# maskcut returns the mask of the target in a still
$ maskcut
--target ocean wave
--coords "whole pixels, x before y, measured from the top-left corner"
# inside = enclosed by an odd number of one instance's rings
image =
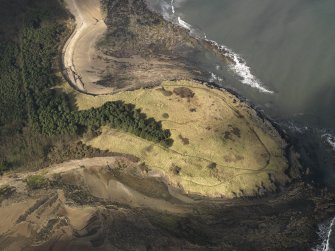
[[[171,0],[171,10],[172,14],[176,14],[175,13],[174,0]]]
[[[262,92],[272,94],[274,92],[264,87],[259,79],[251,73],[250,67],[247,65],[245,60],[239,55],[226,46],[220,44],[213,40],[208,39],[205,35],[205,40],[212,44],[212,45],[217,47],[223,54],[223,55],[227,57],[233,61],[233,63],[229,65],[232,70],[241,78],[241,82],[252,87],[257,89]]]
[[[319,226],[319,230],[318,234],[320,238],[322,241],[322,243],[316,247],[311,250],[316,251],[330,251],[335,250],[331,247],[330,246],[330,240],[333,230],[333,228],[335,224],[335,217],[329,222],[328,222],[324,224],[320,224]]]
[[[250,67],[249,67],[244,59],[239,55],[227,47],[216,42],[216,41],[208,39],[206,35],[204,35],[203,38],[196,36],[199,39],[203,39],[219,49],[223,54],[224,56],[230,58],[233,63],[229,64],[229,66],[234,73],[239,77],[242,83],[257,89],[264,93],[272,94],[274,92],[264,87],[259,79],[251,73]],[[183,20],[179,15],[177,19],[180,26],[188,30],[194,34],[197,33],[192,29],[192,25]],[[170,9],[173,15],[175,14],[174,0],[171,0]]]
[[[171,15],[171,9],[173,6],[173,1],[171,2],[172,4],[168,3],[164,1],[161,1],[159,4],[159,6],[156,10],[160,12],[165,20],[167,20],[172,21],[172,16],[174,15]],[[155,9],[157,7],[151,6]],[[173,10],[174,12],[174,7]]]
[[[291,121],[286,121],[281,124],[285,125],[289,130],[289,131],[300,134],[302,134],[309,130],[310,128],[308,126],[304,126],[298,125],[295,123]]]
[[[209,82],[214,82],[218,81],[219,82],[223,82],[223,79],[212,72],[210,72],[211,78],[210,76]]]
[[[190,31],[192,30],[192,26],[183,20],[178,16],[178,22],[180,26]]]
[[[322,135],[322,137],[335,151],[335,136],[329,133],[326,133]]]

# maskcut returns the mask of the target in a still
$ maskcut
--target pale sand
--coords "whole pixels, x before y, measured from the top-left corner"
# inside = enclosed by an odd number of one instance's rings
[[[98,236],[99,232],[104,230],[104,217],[108,216],[112,219],[130,213],[124,206],[118,207],[112,207],[117,203],[135,208],[149,208],[154,210],[176,214],[189,214],[192,210],[192,204],[155,198],[143,194],[118,181],[113,176],[110,168],[114,169],[120,161],[129,164],[133,171],[132,162],[122,157],[98,157],[88,159],[74,160],[51,166],[45,169],[34,172],[14,173],[6,173],[0,181],[0,187],[8,185],[16,188],[16,193],[7,199],[1,199],[0,204],[0,214],[5,216],[0,223],[0,241],[2,250],[65,250],[69,245],[92,246],[90,240]],[[74,204],[71,199],[66,197],[62,187],[56,188],[42,189],[38,191],[28,191],[24,179],[31,175],[40,175],[52,179],[56,173],[61,176],[65,184],[72,184],[94,196],[105,200],[111,206],[109,210],[98,204],[84,204]],[[98,229],[97,234],[92,233],[93,228]]]
[[[65,0],[66,6],[74,16],[76,21],[76,27],[73,33],[66,43],[63,49],[63,62],[66,73],[73,87],[82,92],[96,94],[102,94],[111,93],[114,89],[97,85],[96,82],[100,80],[100,76],[106,67],[102,59],[99,59],[96,47],[96,43],[107,30],[100,4],[100,0]]]

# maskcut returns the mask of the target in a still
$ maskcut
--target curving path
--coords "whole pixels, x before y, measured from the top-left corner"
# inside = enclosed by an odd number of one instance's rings
[[[66,6],[71,13],[75,17],[76,23],[76,28],[66,43],[63,49],[63,63],[68,80],[73,87],[79,91],[91,94],[105,94],[110,93],[114,90],[97,84],[106,67],[96,48],[96,43],[106,31],[107,27],[104,21],[104,17],[99,0],[65,0]]]

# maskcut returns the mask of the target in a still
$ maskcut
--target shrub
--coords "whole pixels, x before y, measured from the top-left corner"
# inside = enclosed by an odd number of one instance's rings
[[[173,164],[170,169],[171,172],[175,175],[179,175],[181,171],[181,168]]]
[[[0,189],[0,197],[8,197],[14,193],[16,189],[15,188],[8,185],[4,185],[6,186],[1,186]]]
[[[2,176],[4,173],[5,172],[9,170],[10,169],[9,164],[5,161],[1,161],[0,164],[0,175]]]
[[[39,189],[47,187],[48,183],[49,183],[48,179],[41,175],[32,175],[27,178],[26,181],[28,188],[32,190]]]
[[[213,162],[211,163],[210,163],[207,167],[212,170],[216,168],[217,166],[217,164]]]

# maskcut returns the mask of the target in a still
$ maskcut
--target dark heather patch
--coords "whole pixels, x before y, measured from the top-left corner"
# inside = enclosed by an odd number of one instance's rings
[[[182,98],[193,98],[195,94],[194,93],[192,90],[186,87],[177,87],[179,88],[174,88],[173,92],[178,96],[180,96]]]
[[[181,135],[179,135],[179,137],[183,143],[185,145],[189,145],[189,143],[190,143],[188,138],[185,138]]]

